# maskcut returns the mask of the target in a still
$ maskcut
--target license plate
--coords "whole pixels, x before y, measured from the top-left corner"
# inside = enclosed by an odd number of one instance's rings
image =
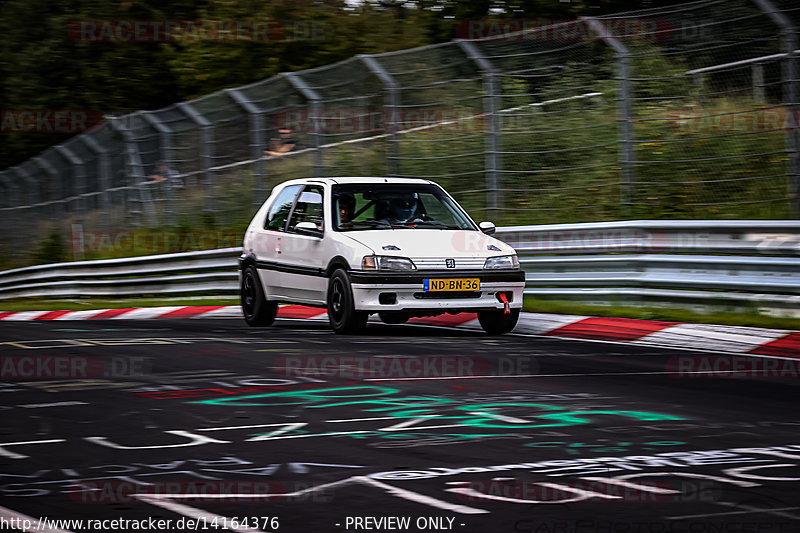
[[[458,279],[423,279],[423,291],[427,292],[432,291],[440,292],[441,291],[476,291],[480,290],[480,280],[477,278],[462,278]]]

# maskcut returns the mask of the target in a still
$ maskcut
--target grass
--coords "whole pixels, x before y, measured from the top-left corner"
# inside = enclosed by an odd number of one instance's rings
[[[650,307],[635,307],[614,305],[610,306],[590,305],[566,301],[547,301],[526,297],[524,303],[524,311],[536,313],[549,313],[624,318],[704,324],[712,324],[757,327],[794,330],[800,331],[800,318],[777,317],[764,315],[755,312],[717,312],[702,314],[682,309]]]

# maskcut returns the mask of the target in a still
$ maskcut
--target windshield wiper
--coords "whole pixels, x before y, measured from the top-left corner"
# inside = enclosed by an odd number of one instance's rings
[[[433,220],[424,220],[426,221],[415,222],[414,224],[417,226],[431,226],[444,229],[464,229],[460,227],[455,225],[446,224],[442,222]]]
[[[393,227],[386,222],[378,220],[364,220],[360,221],[353,221],[345,223],[340,224],[340,230],[354,229],[358,226],[365,226],[369,229],[378,228],[384,229],[383,228],[391,229]]]

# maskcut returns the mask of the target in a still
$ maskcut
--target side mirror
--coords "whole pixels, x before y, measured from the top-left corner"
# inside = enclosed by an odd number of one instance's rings
[[[297,234],[315,237],[320,238],[323,236],[323,231],[317,228],[317,227],[314,223],[306,221],[302,221],[295,225],[294,229]]]
[[[495,233],[496,229],[494,223],[486,221],[479,223],[479,227],[482,232],[487,235],[491,235]]]

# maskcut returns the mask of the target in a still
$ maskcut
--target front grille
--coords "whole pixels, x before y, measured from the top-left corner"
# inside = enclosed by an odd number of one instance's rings
[[[424,258],[411,258],[418,270],[445,269],[450,270],[477,269],[482,270],[485,262],[485,258],[463,258],[433,257],[435,258],[426,257]],[[446,265],[446,259],[455,259],[455,268],[448,269]]]
[[[474,292],[476,291],[431,291],[429,292],[418,292],[414,293],[414,298],[419,299],[461,299],[480,298],[482,294],[480,291]]]

